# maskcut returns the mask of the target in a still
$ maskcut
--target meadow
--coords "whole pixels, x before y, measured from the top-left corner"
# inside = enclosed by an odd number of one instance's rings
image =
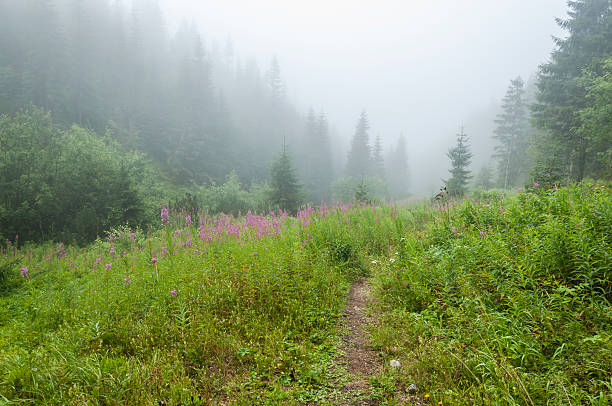
[[[126,227],[109,231],[108,236],[82,248],[52,243],[34,246],[7,243],[0,255],[0,404],[136,404],[193,405],[202,404],[331,404],[343,371],[337,367],[342,316],[350,284],[368,277],[374,296],[369,310],[375,322],[368,328],[371,348],[378,352],[383,369],[369,380],[372,401],[382,404],[401,404],[407,385],[415,383],[419,389],[414,399],[423,404],[609,405],[612,401],[612,282],[612,206],[609,186],[585,184],[545,190],[536,186],[520,193],[484,192],[470,199],[405,206],[354,203],[304,208],[294,217],[279,213],[211,217],[198,213],[161,211],[159,229],[142,231]],[[400,360],[402,368],[388,368],[390,359]]]

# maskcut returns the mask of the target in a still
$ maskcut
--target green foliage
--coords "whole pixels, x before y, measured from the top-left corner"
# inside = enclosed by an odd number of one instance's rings
[[[393,261],[382,261],[375,269],[375,285],[383,316],[372,336],[373,344],[382,350],[386,359],[399,359],[404,366],[395,379],[396,384],[415,383],[434,400],[457,405],[488,404],[538,405],[545,404],[608,404],[612,399],[609,372],[612,368],[612,320],[609,309],[612,296],[612,204],[610,187],[583,183],[566,188],[544,190],[540,187],[506,198],[491,191],[488,195],[481,195],[482,202],[466,201],[449,209],[451,213],[434,213],[425,234],[415,234],[412,229],[405,229]]]
[[[14,117],[0,116],[0,149],[4,157],[0,162],[0,227],[8,239],[20,233],[20,241],[39,241],[49,239],[84,242],[89,241],[114,226],[127,223],[137,226],[149,218],[151,206],[156,200],[147,198],[155,193],[155,183],[144,159],[141,155],[122,152],[117,144],[108,139],[102,139],[77,126],[65,131],[60,129],[52,122],[50,114],[35,108],[19,112]]]

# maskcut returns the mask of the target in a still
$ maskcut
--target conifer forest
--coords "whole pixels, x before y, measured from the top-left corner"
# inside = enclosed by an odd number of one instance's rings
[[[0,0],[0,406],[7,405],[612,405],[612,0],[466,0],[462,2],[226,0]]]

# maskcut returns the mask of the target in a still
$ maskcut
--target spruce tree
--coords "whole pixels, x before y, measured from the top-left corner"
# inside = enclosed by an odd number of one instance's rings
[[[445,181],[448,192],[450,195],[460,197],[464,196],[467,191],[467,186],[469,181],[472,177],[470,173],[469,167],[471,163],[472,154],[468,144],[468,136],[464,133],[464,129],[462,125],[460,132],[457,136],[456,146],[448,150],[447,155],[451,161],[452,168],[449,171],[452,177]]]
[[[495,122],[497,126],[494,137],[498,142],[495,148],[495,156],[498,160],[498,165],[499,185],[505,189],[519,184],[526,180],[526,157],[528,130],[528,118],[526,106],[524,99],[524,81],[519,77],[512,80],[502,103],[502,111],[498,116]]]
[[[290,213],[295,214],[302,202],[301,185],[299,184],[297,175],[292,163],[291,157],[286,144],[283,142],[282,150],[276,159],[272,164],[270,170],[270,201],[273,206]]]
[[[403,198],[409,195],[408,189],[409,185],[409,173],[408,162],[405,138],[402,133],[399,138],[395,150],[393,150],[390,156],[389,173],[388,177],[391,189],[391,193],[394,198]]]
[[[540,138],[536,144],[536,164],[532,175],[540,182],[553,183],[569,180],[579,181],[592,174],[597,162],[595,158],[600,151],[594,149],[587,132],[582,131],[584,124],[581,112],[589,106],[587,83],[580,79],[586,69],[598,74],[602,71],[604,58],[612,54],[612,0],[576,0],[568,2],[569,8],[569,19],[557,19],[558,25],[569,32],[567,38],[555,38],[556,48],[552,53],[550,62],[540,66],[538,82],[537,102],[533,107],[535,125],[541,131]]]
[[[385,180],[385,167],[383,155],[383,149],[381,141],[380,135],[376,136],[372,159],[373,173],[374,175],[382,180]]]
[[[371,161],[369,141],[369,136],[368,132],[370,128],[366,112],[363,111],[357,124],[355,133],[352,139],[347,161],[346,174],[355,178],[370,174]]]

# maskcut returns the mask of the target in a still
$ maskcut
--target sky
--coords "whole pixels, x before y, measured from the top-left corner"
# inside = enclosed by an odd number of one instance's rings
[[[462,122],[474,145],[474,170],[488,161],[491,147],[492,113],[501,100],[511,80],[520,75],[526,80],[537,72],[538,65],[547,61],[553,48],[552,36],[565,35],[555,23],[555,17],[565,18],[567,8],[564,0],[430,0],[417,2],[412,0],[383,0],[371,1],[349,0],[159,0],[171,29],[183,20],[196,22],[207,42],[223,44],[229,36],[238,55],[243,59],[254,57],[265,71],[274,55],[278,58],[290,99],[304,112],[310,107],[326,111],[332,124],[347,144],[360,113],[365,108],[370,118],[372,136],[380,135],[387,147],[395,143],[400,133],[406,135],[414,190],[425,193],[434,190],[446,175],[449,164],[446,154]]]

